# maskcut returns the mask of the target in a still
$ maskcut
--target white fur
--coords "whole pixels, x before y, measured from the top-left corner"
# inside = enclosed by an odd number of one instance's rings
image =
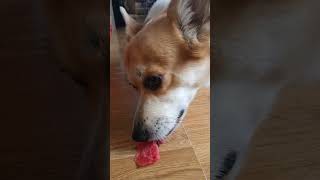
[[[178,13],[179,19],[181,26],[182,31],[184,35],[188,39],[196,40],[197,34],[197,29],[198,27],[191,23],[192,19],[192,15],[193,16],[195,12],[192,11],[190,4],[191,2],[187,0],[183,1],[179,1],[178,8]]]
[[[181,72],[176,73],[176,76],[178,76],[180,80],[184,82],[186,84],[190,85],[190,86],[198,83],[201,83],[203,87],[210,86],[210,56],[209,56],[204,59],[198,61],[202,63],[194,62],[195,63],[190,62],[186,64],[186,68],[185,66],[181,71]],[[200,78],[201,79],[205,80],[202,82],[200,82]]]
[[[143,101],[142,107],[138,107],[139,110],[142,111],[142,118],[146,120],[145,126],[154,133],[151,138],[155,140],[157,139],[161,139],[165,138],[168,133],[174,128],[177,127],[176,124],[180,111],[183,110],[187,111],[188,107],[190,103],[193,99],[198,89],[189,87],[180,87],[175,89],[170,90],[164,95],[159,97],[155,96],[150,96],[146,99],[142,99],[139,101]],[[145,97],[142,94],[141,98]],[[182,122],[183,117],[181,117]]]
[[[130,16],[129,15],[125,9],[126,8],[120,7],[120,13],[121,13],[123,17],[125,22],[128,24],[130,24],[130,22],[135,22],[135,20]]]
[[[145,20],[145,22],[147,22],[151,20],[156,17],[160,16],[168,7],[169,3],[170,5],[171,0],[157,0],[152,6],[149,11],[147,16]]]

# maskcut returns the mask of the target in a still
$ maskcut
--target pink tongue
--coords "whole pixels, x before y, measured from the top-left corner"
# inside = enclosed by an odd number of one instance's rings
[[[138,167],[141,167],[153,164],[160,159],[159,149],[158,144],[159,142],[155,141],[150,141],[152,142],[146,142],[138,143],[137,146],[137,153],[135,159],[135,161]],[[163,141],[162,141],[159,143],[163,143]]]

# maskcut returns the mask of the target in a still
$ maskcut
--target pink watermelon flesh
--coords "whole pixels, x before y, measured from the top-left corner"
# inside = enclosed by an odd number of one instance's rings
[[[153,164],[160,159],[159,148],[159,144],[161,144],[164,142],[162,141],[149,141],[151,142],[146,142],[138,143],[137,146],[137,155],[136,153],[135,161],[138,167],[142,167]]]

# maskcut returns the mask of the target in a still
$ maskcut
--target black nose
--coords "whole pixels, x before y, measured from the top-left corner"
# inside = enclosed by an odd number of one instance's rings
[[[150,134],[148,130],[142,127],[143,126],[139,123],[136,125],[135,125],[132,135],[132,139],[135,141],[139,142],[143,142],[148,141],[148,140],[150,136]]]

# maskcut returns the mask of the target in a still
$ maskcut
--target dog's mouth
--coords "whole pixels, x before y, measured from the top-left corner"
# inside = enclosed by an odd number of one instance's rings
[[[162,145],[164,142],[164,140],[157,140],[156,142],[159,147],[161,143]]]
[[[167,137],[171,134],[173,133],[173,132],[177,127],[180,123],[182,119],[182,117],[184,114],[185,110],[181,110],[179,113],[179,115],[173,128],[169,131],[165,137]]]

